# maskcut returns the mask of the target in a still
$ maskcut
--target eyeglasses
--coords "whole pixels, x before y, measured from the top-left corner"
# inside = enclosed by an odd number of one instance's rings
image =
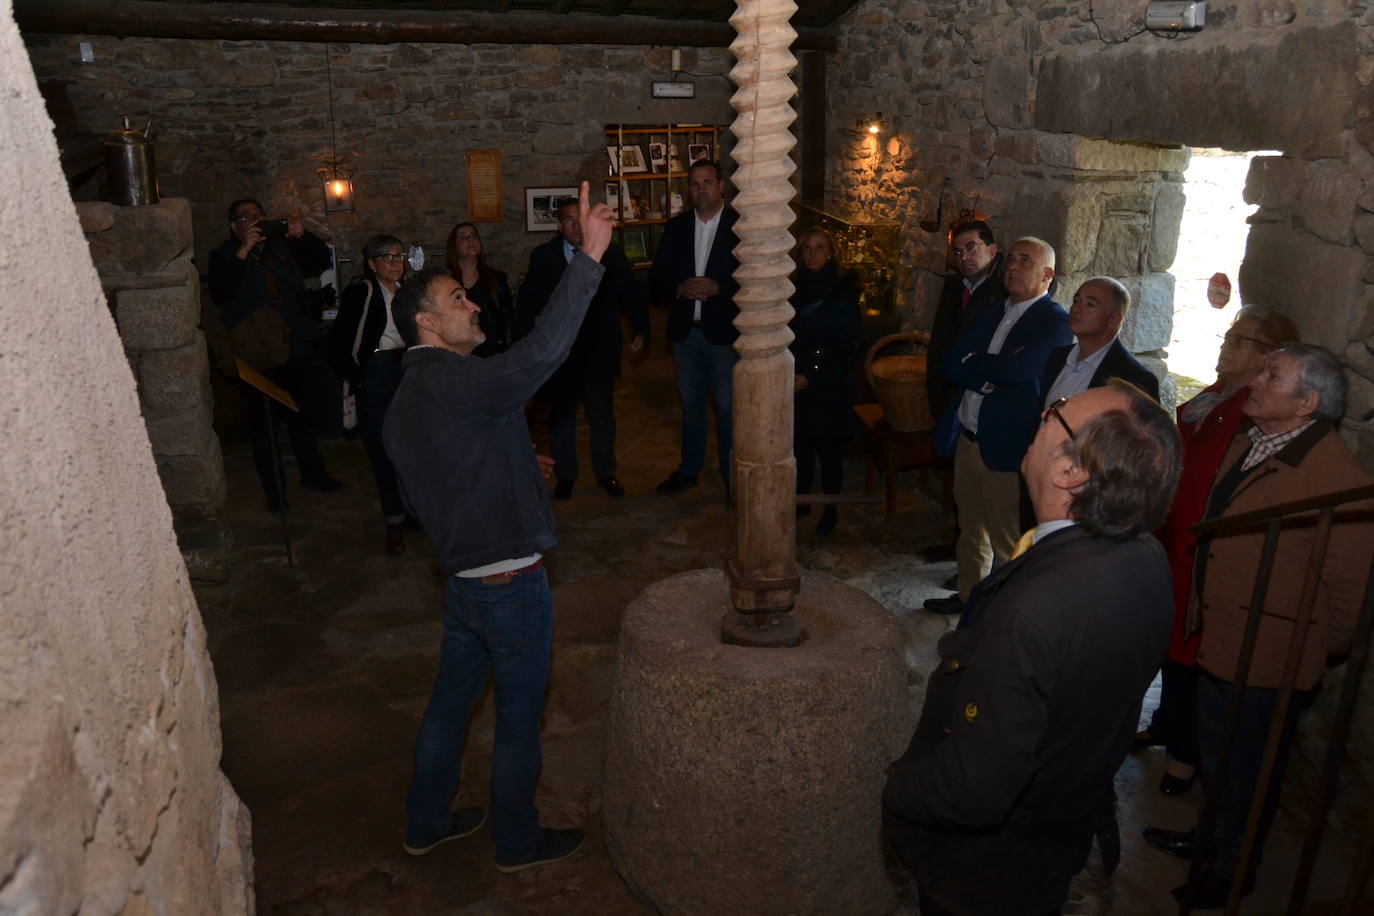
[[[389,252],[375,256],[373,260],[395,263],[402,262],[405,258],[405,254]]]
[[[988,246],[980,240],[975,241],[971,241],[961,248],[959,247],[953,247],[953,257],[957,260],[975,256],[979,248]]]
[[[1045,411],[1046,416],[1053,415],[1065,431],[1069,439],[1074,439],[1075,435],[1074,431],[1063,416],[1060,409],[1067,403],[1067,398],[1061,397],[1048,406]]]
[[[232,218],[231,222],[235,224],[240,224],[248,222],[260,221],[264,214],[260,211],[246,211],[240,213]]]
[[[1259,339],[1240,334],[1233,331],[1230,331],[1218,337],[1222,340],[1223,345],[1239,346],[1244,342],[1248,342],[1262,353],[1268,353],[1277,348],[1275,346]]]

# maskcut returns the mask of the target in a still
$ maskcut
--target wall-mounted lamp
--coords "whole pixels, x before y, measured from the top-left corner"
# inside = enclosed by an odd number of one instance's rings
[[[850,132],[857,139],[863,139],[869,136],[875,136],[880,133],[884,125],[883,115],[880,111],[871,117],[860,117],[856,119],[854,128]]]

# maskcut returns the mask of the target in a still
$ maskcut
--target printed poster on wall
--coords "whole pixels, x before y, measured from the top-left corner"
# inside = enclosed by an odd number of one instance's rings
[[[501,218],[501,151],[496,149],[484,150],[471,150],[466,153],[467,186],[469,205],[469,220],[473,222],[498,222]]]

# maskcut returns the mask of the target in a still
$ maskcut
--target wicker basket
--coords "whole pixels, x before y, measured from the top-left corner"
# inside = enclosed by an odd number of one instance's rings
[[[921,332],[906,332],[880,338],[869,350],[865,362],[865,374],[885,415],[889,428],[899,432],[916,432],[931,429],[935,425],[929,409],[926,387],[928,334]],[[904,342],[916,344],[921,352],[913,354],[875,357],[879,351],[891,343]]]

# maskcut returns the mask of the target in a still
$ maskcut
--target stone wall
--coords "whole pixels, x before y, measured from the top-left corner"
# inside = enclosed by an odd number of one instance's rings
[[[189,575],[195,582],[226,582],[231,534],[225,509],[225,478],[219,441],[212,427],[213,407],[205,336],[199,328],[201,310],[199,277],[193,264],[191,208],[185,199],[165,198],[153,206],[121,207],[99,202],[80,202],[77,211],[101,284],[112,305],[121,340],[138,384],[140,407]]]
[[[58,150],[7,1],[0,4],[0,120],[0,207],[7,211],[0,233],[0,385],[6,393],[0,419],[0,682],[0,913],[244,913],[253,911],[248,814],[219,769],[220,741],[217,693],[200,617],[183,566],[139,409],[135,384],[58,165]]]
[[[468,218],[465,160],[467,150],[498,149],[502,152],[503,209],[501,222],[481,225],[489,258],[515,280],[524,271],[530,250],[548,236],[524,233],[523,187],[568,185],[607,174],[606,123],[731,123],[729,53],[724,49],[682,49],[682,65],[694,78],[698,96],[692,100],[652,100],[649,82],[671,78],[669,48],[530,45],[328,44],[339,160],[354,173],[356,209],[326,215],[316,170],[329,165],[331,137],[325,43],[26,36],[29,53],[63,137],[92,139],[113,129],[122,113],[153,119],[162,195],[187,198],[193,206],[197,266],[205,273],[207,251],[227,238],[226,208],[236,197],[259,196],[271,214],[302,213],[309,228],[336,243],[340,256],[355,258],[368,236],[383,231],[440,251],[453,224]],[[80,64],[77,44],[92,43],[95,62]]]
[[[1345,356],[1353,389],[1342,432],[1367,467],[1374,468],[1374,433],[1365,420],[1374,403],[1374,94],[1374,22],[1366,4],[1304,0],[1212,0],[1204,32],[1167,39],[1138,31],[1145,4],[1139,0],[1094,0],[1095,22],[1085,1],[1017,3],[1000,0],[866,0],[846,17],[829,74],[829,190],[834,208],[872,219],[898,219],[908,228],[903,302],[909,323],[926,327],[934,307],[935,273],[944,269],[944,228],[960,209],[976,206],[990,216],[1003,239],[1027,232],[1043,236],[1059,249],[1069,291],[1084,276],[1102,272],[1129,279],[1145,305],[1127,327],[1127,340],[1138,350],[1153,350],[1167,343],[1171,278],[1164,271],[1173,254],[1181,205],[1179,145],[1281,152],[1253,159],[1245,199],[1257,205],[1239,282],[1244,301],[1275,305],[1295,317],[1305,337]],[[1374,678],[1365,678],[1346,789],[1338,814],[1351,825],[1363,823],[1374,783]],[[1335,699],[1333,688],[1307,723],[1301,756],[1319,760]],[[844,129],[858,114],[882,109],[890,129],[876,144],[854,141]],[[1310,769],[1297,768],[1296,803],[1310,798]]]

